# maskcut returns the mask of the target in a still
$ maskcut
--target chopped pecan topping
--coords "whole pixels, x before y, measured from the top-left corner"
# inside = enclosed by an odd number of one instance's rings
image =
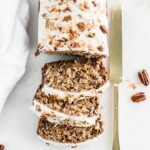
[[[95,33],[90,33],[89,32],[88,37],[93,38],[95,35]]]
[[[96,7],[97,5],[95,1],[92,1],[93,6]]]
[[[48,15],[45,13],[41,15],[43,16],[41,17],[46,17]]]
[[[131,97],[131,100],[134,102],[140,102],[146,100],[146,97],[144,92],[140,92],[135,94]]]
[[[61,3],[67,3],[67,0],[61,0]]]
[[[52,20],[48,19],[46,21],[45,27],[48,28],[49,28],[50,23],[51,25],[51,21]]]
[[[67,17],[66,15],[63,19],[63,21],[69,22],[68,21],[72,20],[72,18],[69,14]]]
[[[53,35],[48,35],[49,40],[50,39],[53,39],[57,36]]]
[[[88,2],[84,2],[80,5],[80,9],[83,11],[85,11],[90,8],[89,3]]]
[[[65,38],[61,38],[63,39],[59,39],[56,41],[61,42],[67,42],[69,40]]]
[[[52,45],[53,41],[51,39],[49,42],[49,45]]]
[[[68,33],[70,31],[70,27],[69,26],[65,26],[61,28],[61,33]]]
[[[77,25],[78,29],[82,32],[85,31],[85,27],[86,27],[84,23],[85,22],[81,22],[77,23]]]
[[[61,42],[59,41],[58,40],[55,44],[55,46],[56,48],[61,47]]]
[[[71,28],[69,31],[69,36],[70,40],[72,40],[78,37],[79,35],[75,30],[74,32]]]
[[[47,11],[51,12],[60,12],[61,11],[60,8],[55,7],[50,10]]]
[[[108,29],[103,25],[100,26],[101,31],[105,34],[108,34]]]
[[[72,148],[77,148],[77,145],[73,146],[70,147]]]
[[[41,49],[41,47],[44,47],[39,43],[37,47],[37,49]]]
[[[36,50],[35,56],[38,56],[40,54],[40,50],[41,50],[45,47],[43,45],[39,43],[37,47],[37,52]]]
[[[100,51],[104,51],[104,49],[102,45],[96,48]]]
[[[87,23],[86,26],[88,31],[92,29],[94,26],[93,24],[89,23]]]
[[[58,27],[58,28],[61,32],[62,28],[62,27]]]
[[[64,12],[68,12],[66,11],[70,12],[71,12],[71,11],[70,7],[66,7],[63,11]]]
[[[35,53],[35,56],[37,56],[41,53],[40,52],[38,49]]]
[[[55,30],[57,29],[57,26],[49,19],[47,19],[45,25],[46,29]]]
[[[4,145],[0,144],[0,150],[5,150],[5,149]]]
[[[57,51],[57,47],[54,47],[54,50]]]
[[[148,73],[144,68],[141,72],[138,72],[138,76],[140,80],[143,84],[143,85],[148,86],[150,83],[150,79]]]
[[[78,42],[75,42],[70,45],[74,48],[76,48],[80,47],[80,44]]]
[[[76,0],[72,0],[74,1],[75,4],[76,2]]]

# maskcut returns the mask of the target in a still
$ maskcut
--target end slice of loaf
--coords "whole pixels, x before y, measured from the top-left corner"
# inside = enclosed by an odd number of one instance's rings
[[[38,41],[38,49],[36,55],[41,53],[56,54],[61,54],[78,55],[92,57],[107,56],[108,54],[107,33],[108,35],[108,19],[106,13],[107,13],[106,4],[106,0],[50,0],[52,1],[46,0],[40,0],[39,22]]]

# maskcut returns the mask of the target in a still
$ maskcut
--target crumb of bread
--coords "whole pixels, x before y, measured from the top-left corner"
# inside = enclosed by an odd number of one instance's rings
[[[128,80],[125,81],[129,84],[129,88],[133,90],[137,89],[137,88],[139,84],[140,83],[138,83]]]

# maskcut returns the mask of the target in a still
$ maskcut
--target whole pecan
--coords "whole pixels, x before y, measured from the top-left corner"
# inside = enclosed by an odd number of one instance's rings
[[[0,150],[5,150],[5,149],[4,145],[0,144]]]
[[[138,76],[140,80],[143,84],[143,85],[148,86],[150,83],[150,79],[148,73],[144,68],[141,72],[138,72]]]
[[[146,100],[146,97],[144,92],[139,92],[135,94],[131,97],[131,100],[134,102],[140,102]]]

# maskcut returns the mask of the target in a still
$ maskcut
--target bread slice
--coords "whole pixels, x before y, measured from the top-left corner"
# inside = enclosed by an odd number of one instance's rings
[[[102,123],[100,116],[97,120],[95,124],[95,125],[88,127],[81,127],[69,126],[64,124],[62,125],[49,122],[45,116],[42,116],[39,122],[38,129],[37,128],[37,133],[40,139],[44,141],[44,142],[48,144],[63,145],[77,145],[90,142],[90,140],[95,139],[97,139],[103,132],[103,121]]]
[[[41,53],[56,54],[65,54],[78,55],[92,57],[107,56],[108,54],[107,33],[108,35],[108,22],[106,4],[106,0],[50,0],[52,1],[46,0],[40,0],[39,22],[38,37],[38,49],[36,55]]]
[[[109,80],[108,74],[105,68],[101,59],[91,58],[90,59],[86,58],[77,58],[79,59],[69,60],[65,60],[56,62],[48,63],[43,67],[42,72],[42,83],[43,85],[41,89],[43,93],[53,99],[58,100],[62,100],[67,101],[71,103],[75,101],[84,99],[96,96],[100,94],[103,90],[109,86],[109,83],[108,78]]]
[[[68,102],[60,99],[61,100],[54,100],[51,96],[51,98],[45,95],[41,90],[41,86],[40,86],[36,93],[35,97],[34,97],[32,110],[36,113],[38,117],[40,117],[44,114],[46,116],[47,116],[48,121],[57,123],[73,125],[74,126],[90,126],[94,124],[99,116],[99,101],[98,97],[93,97],[71,103]]]

